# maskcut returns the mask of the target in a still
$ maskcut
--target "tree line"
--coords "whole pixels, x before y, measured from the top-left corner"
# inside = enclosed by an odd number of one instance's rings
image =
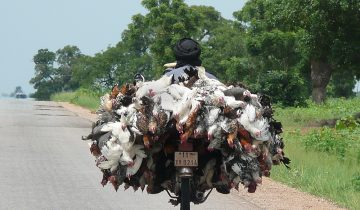
[[[141,73],[149,80],[158,78],[164,70],[163,64],[175,61],[171,47],[182,37],[191,37],[201,43],[203,66],[225,83],[242,83],[253,92],[260,92],[271,96],[274,102],[287,106],[303,105],[310,96],[316,103],[323,103],[327,95],[334,97],[350,97],[354,95],[352,90],[356,82],[360,77],[360,1],[353,0],[248,0],[244,7],[233,13],[234,20],[224,19],[216,9],[210,6],[189,6],[182,0],[143,0],[142,4],[148,11],[146,15],[138,14],[134,15],[130,24],[122,33],[118,43],[92,56],[82,54],[77,46],[67,46],[55,52],[40,48],[33,59],[35,64],[35,75],[30,81],[36,90],[34,97],[40,99],[48,99],[51,94],[62,91],[73,91],[79,88],[85,88],[98,91],[106,90],[116,83],[120,84],[131,81],[136,73]]]

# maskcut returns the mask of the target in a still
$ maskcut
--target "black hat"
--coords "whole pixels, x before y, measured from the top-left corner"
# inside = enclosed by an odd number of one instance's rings
[[[176,60],[179,61],[193,65],[199,66],[201,65],[201,61],[199,58],[201,53],[201,49],[199,44],[195,40],[188,38],[183,38],[177,42],[174,48],[174,52]]]

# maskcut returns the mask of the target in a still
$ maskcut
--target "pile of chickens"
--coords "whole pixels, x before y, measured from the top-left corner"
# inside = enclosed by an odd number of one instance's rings
[[[261,176],[269,176],[272,165],[283,163],[288,167],[290,160],[284,156],[282,138],[278,135],[282,132],[281,123],[273,120],[273,111],[268,97],[264,95],[257,95],[239,86],[227,86],[217,80],[207,78],[204,67],[197,67],[198,75],[178,84],[173,84],[173,78],[165,75],[156,81],[139,81],[119,87],[115,85],[110,94],[101,97],[101,104],[98,111],[99,119],[93,125],[91,133],[82,139],[90,141],[90,151],[95,157],[96,166],[103,172],[102,186],[110,182],[116,191],[122,183],[127,190],[130,186],[135,190],[145,190],[152,195],[166,190],[178,195],[181,194],[178,173],[174,165],[174,152],[178,150],[179,145],[192,143],[194,152],[198,152],[198,167],[193,170],[194,175],[191,184],[192,193],[191,198],[192,202],[196,204],[201,203],[205,200],[204,195],[206,191],[215,188],[218,192],[226,194],[233,188],[238,189],[241,183],[250,192],[255,192],[257,185],[262,182]],[[174,205],[179,202],[175,200],[171,200]]]

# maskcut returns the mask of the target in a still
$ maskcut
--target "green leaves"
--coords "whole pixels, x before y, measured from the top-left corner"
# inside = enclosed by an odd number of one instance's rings
[[[353,130],[357,128],[360,128],[360,122],[359,122],[351,116],[350,117],[346,117],[341,119],[336,122],[336,126],[334,127],[338,130],[341,130],[346,129]]]
[[[37,88],[53,84],[51,92],[59,90],[70,90],[79,86],[101,90],[111,87],[116,82],[122,83],[131,81],[134,75],[138,72],[144,74],[147,79],[153,79],[162,75],[164,69],[163,64],[174,61],[173,46],[180,38],[189,37],[199,41],[202,47],[202,53],[201,58],[206,69],[224,82],[236,83],[240,82],[244,83],[254,92],[264,92],[272,97],[273,101],[288,106],[297,106],[303,104],[310,94],[310,89],[317,81],[311,81],[311,61],[317,61],[330,69],[329,74],[334,73],[329,93],[333,96],[351,96],[355,75],[359,76],[360,53],[360,5],[357,1],[339,0],[270,0],[249,0],[241,10],[234,13],[235,21],[222,18],[220,14],[215,8],[207,6],[188,6],[184,0],[143,0],[142,5],[147,9],[148,13],[143,15],[137,14],[132,17],[132,21],[121,35],[121,39],[118,44],[98,53],[94,56],[87,56],[81,55],[80,50],[73,46],[66,46],[55,53],[42,48],[34,57],[35,69],[35,75],[31,82]],[[319,68],[318,75],[322,75],[326,70]],[[42,92],[47,92],[43,87]],[[322,90],[326,88],[317,87]]]
[[[33,60],[35,64],[43,65],[47,65],[49,66],[53,65],[54,62],[56,57],[55,53],[50,51],[47,49],[39,49],[37,54],[34,56]]]
[[[360,65],[359,53],[360,49],[360,5],[356,1],[338,0],[306,0],[302,1],[294,0],[252,0],[247,2],[243,9],[233,14],[237,19],[247,30],[248,35],[247,44],[248,50],[251,55],[258,57],[263,64],[261,65],[271,71],[287,71],[296,69],[302,75],[304,79],[308,79],[309,70],[312,70],[312,74],[326,74],[331,75],[331,72],[340,72],[336,75],[350,75],[350,77],[360,74],[358,66]],[[309,61],[315,61],[323,64],[324,68],[313,70],[309,64]],[[320,86],[313,85],[314,88],[325,90],[328,82],[323,82]],[[350,86],[354,86],[353,79],[343,81],[349,85],[346,88],[351,91]],[[322,77],[314,76],[312,79],[312,84],[321,84],[315,80]],[[313,96],[316,96],[317,91],[313,91]],[[324,66],[329,66],[331,70],[329,74],[329,69]],[[317,98],[323,98],[320,94]]]
[[[34,97],[39,99],[48,100],[51,94],[55,93],[55,92],[72,90],[76,89],[79,85],[72,78],[73,68],[72,68],[76,60],[82,56],[80,50],[75,46],[66,46],[62,49],[59,49],[56,53],[52,52],[47,49],[40,49],[33,59],[35,66],[35,76],[30,80],[30,84],[33,84],[36,91]]]
[[[270,71],[263,75],[260,80],[260,88],[258,91],[272,96],[272,101],[280,104],[284,106],[302,106],[306,105],[305,101],[307,97],[306,91],[303,87],[305,83],[303,79],[297,72],[290,72],[278,70]]]
[[[359,150],[360,148],[360,137],[359,139],[360,131],[360,126],[359,122],[352,117],[346,117],[337,121],[336,124],[335,129],[325,127],[318,130],[313,131],[305,137],[304,142],[305,148],[319,151],[324,152],[335,155],[339,158],[342,159],[348,158],[360,162]]]
[[[270,1],[262,0],[253,0],[247,2],[243,9],[234,15],[246,29],[246,49],[252,59],[256,67],[253,71],[257,75],[247,82],[249,84],[257,84],[255,91],[265,93],[271,96],[274,102],[287,106],[297,106],[305,104],[305,100],[308,95],[308,83],[304,76],[303,71],[308,63],[305,56],[307,51],[304,52],[304,46],[301,39],[305,32],[294,26],[294,22],[288,19],[297,15],[293,11],[289,9],[290,5],[287,1],[277,0]]]
[[[329,153],[333,154],[337,156],[341,159],[344,159],[350,143],[346,138],[346,134],[337,132],[336,131],[330,128],[324,128],[319,131],[315,131],[313,132],[305,138],[304,143],[306,148]]]

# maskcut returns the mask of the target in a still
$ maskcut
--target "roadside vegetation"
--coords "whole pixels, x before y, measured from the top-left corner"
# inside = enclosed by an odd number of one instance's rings
[[[292,161],[290,171],[284,167],[273,167],[272,171],[271,178],[303,191],[332,200],[342,206],[352,209],[360,209],[360,119],[355,120],[352,116],[360,111],[360,97],[350,99],[330,99],[323,105],[316,105],[312,103],[308,103],[308,107],[304,108],[276,108],[275,118],[283,123],[284,131],[283,136],[285,144],[285,152]],[[320,127],[319,121],[323,119],[332,119],[339,118],[334,128],[326,127]]]
[[[87,108],[92,111],[96,111],[98,109],[100,102],[100,96],[104,95],[99,92],[95,92],[85,89],[79,89],[73,92],[62,92],[51,95],[50,99],[53,101],[57,101],[68,102]]]
[[[309,100],[306,101],[306,106],[298,107],[282,107],[275,104],[275,118],[285,125],[285,129],[293,129],[301,127],[316,127],[320,125],[321,120],[338,119],[352,115],[360,112],[360,97],[355,97],[350,99],[342,98],[331,98],[327,99],[325,103],[319,105]]]
[[[328,199],[342,206],[352,209],[360,209],[360,122],[352,117],[356,113],[360,112],[360,98],[356,97],[351,99],[329,99],[324,105],[317,105],[309,101],[307,107],[293,107],[283,108],[275,106],[275,119],[283,123],[284,131],[283,136],[285,144],[285,151],[288,157],[291,159],[290,170],[282,166],[274,166],[272,170],[271,178],[303,191]],[[82,89],[74,92],[65,92],[52,95],[51,99],[57,101],[65,101],[82,106],[94,111],[98,108],[100,100],[101,93],[94,93],[88,90]],[[332,119],[339,118],[334,128],[324,127],[320,127],[319,121],[323,119]]]

